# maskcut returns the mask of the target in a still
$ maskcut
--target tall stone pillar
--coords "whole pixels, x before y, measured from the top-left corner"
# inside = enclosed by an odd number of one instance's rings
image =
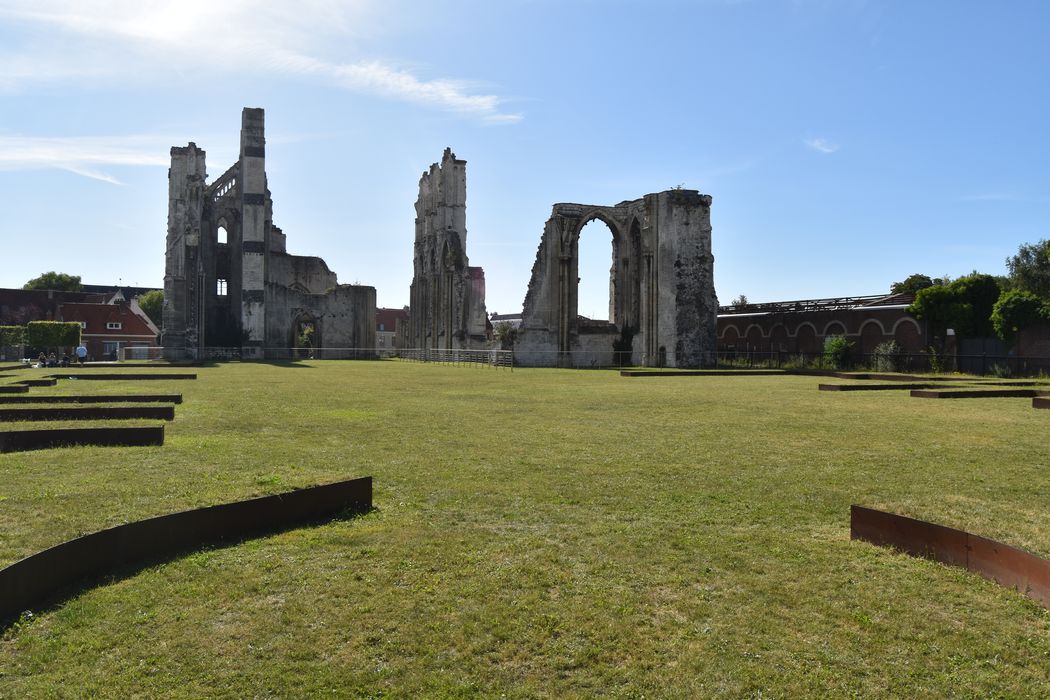
[[[166,360],[180,360],[196,357],[196,352],[203,339],[202,291],[199,287],[201,222],[204,185],[206,175],[205,152],[191,142],[185,147],[172,147],[169,174],[169,204],[167,229],[161,342]]]
[[[239,178],[242,202],[241,243],[241,292],[242,356],[246,359],[259,359],[263,357],[266,326],[265,295],[267,242],[265,153],[264,110],[257,108],[245,108],[242,113]]]

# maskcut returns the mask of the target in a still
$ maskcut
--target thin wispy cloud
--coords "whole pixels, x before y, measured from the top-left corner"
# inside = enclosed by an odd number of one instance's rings
[[[260,3],[247,0],[184,0],[144,3],[134,0],[97,0],[89,4],[71,0],[0,0],[0,20],[47,32],[20,46],[0,50],[0,89],[10,90],[37,83],[87,79],[154,80],[159,76],[206,70],[205,75],[281,75],[292,80],[320,80],[342,89],[459,113],[494,125],[519,122],[522,116],[502,110],[503,99],[466,80],[443,77],[427,78],[410,69],[385,61],[344,57],[356,38],[381,10],[383,4],[370,0],[335,2],[328,0],[300,0],[295,3]]]
[[[35,170],[56,169],[112,184],[122,184],[119,179],[105,171],[106,166],[168,166],[169,160],[170,138],[158,136],[132,136],[105,138],[98,137],[82,138],[52,138],[3,135],[0,139],[0,170]]]
[[[821,138],[809,138],[804,140],[804,144],[810,148],[824,154],[830,154],[839,150],[840,146],[825,139]]]

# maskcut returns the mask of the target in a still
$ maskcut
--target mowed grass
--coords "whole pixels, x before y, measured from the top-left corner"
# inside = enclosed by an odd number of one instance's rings
[[[375,476],[375,512],[189,555],[92,588],[5,631],[0,642],[0,697],[104,696],[111,697],[709,697],[1047,697],[1050,693],[1050,614],[1022,596],[968,573],[849,540],[848,505],[856,502],[959,527],[1050,556],[1050,490],[1046,438],[1050,412],[1032,410],[1028,399],[920,400],[901,392],[817,392],[818,377],[708,377],[624,378],[606,371],[518,370],[514,372],[391,362],[227,364],[197,370],[199,381],[68,382],[36,392],[183,392],[162,448],[80,448],[0,455],[0,566],[81,533],[153,515],[362,475]]]

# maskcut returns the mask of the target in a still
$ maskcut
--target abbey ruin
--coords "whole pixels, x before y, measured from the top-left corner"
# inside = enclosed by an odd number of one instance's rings
[[[415,234],[413,263],[414,273],[410,291],[410,310],[408,347],[424,349],[478,349],[486,347],[486,333],[485,282],[482,267],[470,267],[466,251],[466,161],[457,159],[451,148],[446,148],[440,163],[435,163],[421,175],[416,205]]]
[[[319,349],[318,358],[361,357],[360,350],[375,349],[376,292],[371,286],[341,285],[322,259],[288,254],[285,235],[273,222],[273,203],[267,186],[263,109],[242,110],[240,158],[209,184],[204,151],[192,143],[171,149],[162,342],[166,359],[180,360],[232,354],[245,359],[281,358]],[[557,203],[545,227],[524,303],[521,326],[513,343],[515,363],[528,366],[605,366],[621,364],[694,368],[715,364],[717,302],[714,291],[710,217],[711,197],[692,190],[672,189],[612,206]],[[452,350],[492,348],[491,331],[485,308],[485,278],[482,268],[470,266],[466,251],[466,164],[447,147],[441,159],[421,175],[415,209],[415,231],[408,325],[399,331],[404,348]],[[590,320],[578,315],[579,237],[583,226],[598,218],[612,230],[609,321]]]
[[[286,250],[286,235],[272,223],[273,206],[265,170],[264,110],[247,108],[243,109],[239,160],[208,184],[204,150],[192,143],[171,149],[162,342],[168,360],[205,359],[209,354],[233,352],[245,359],[285,358],[298,347],[325,348],[324,357],[346,356],[339,349],[375,347],[375,287],[338,284],[337,278],[321,258],[290,255]]]
[[[556,203],[543,233],[523,308],[522,327],[514,346],[516,364],[535,366],[609,366],[615,363],[690,368],[715,365],[717,305],[713,281],[710,214],[711,197],[692,190],[673,189],[611,206]],[[578,315],[579,235],[584,225],[597,218],[612,230],[613,248],[610,272],[610,320],[593,322]]]

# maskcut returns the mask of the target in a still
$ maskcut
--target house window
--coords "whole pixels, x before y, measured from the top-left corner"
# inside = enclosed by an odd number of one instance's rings
[[[227,296],[227,280],[223,279],[216,279],[216,294],[219,296]]]
[[[122,330],[122,322],[107,322],[107,330]]]
[[[385,331],[385,324],[381,323],[379,325],[379,331]]]

